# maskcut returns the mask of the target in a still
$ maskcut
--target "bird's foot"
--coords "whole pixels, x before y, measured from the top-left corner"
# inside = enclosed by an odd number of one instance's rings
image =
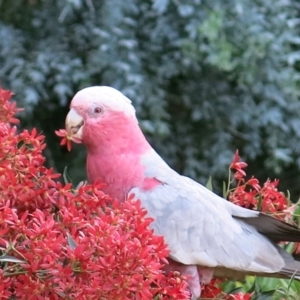
[[[210,282],[212,279],[214,274],[214,270],[213,268],[198,266],[198,272],[200,279],[201,284],[205,284],[203,285],[210,283]]]
[[[199,273],[197,267],[198,266],[190,265],[184,265],[173,260],[169,258],[168,257],[169,264],[164,267],[164,270],[167,272],[173,271],[177,271],[181,273],[182,275],[186,277],[186,280],[189,286],[189,289],[192,295],[192,300],[195,300],[199,298],[201,294],[201,290]]]

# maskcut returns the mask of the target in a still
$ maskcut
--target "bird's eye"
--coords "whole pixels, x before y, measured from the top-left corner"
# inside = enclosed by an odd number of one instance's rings
[[[101,113],[102,109],[100,107],[96,107],[95,109],[94,107],[94,113],[98,114]]]

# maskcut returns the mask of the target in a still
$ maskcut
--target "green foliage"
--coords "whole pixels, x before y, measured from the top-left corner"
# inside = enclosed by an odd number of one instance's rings
[[[247,276],[245,282],[237,282],[227,281],[222,285],[222,289],[227,293],[232,293],[232,291],[240,291],[244,293],[253,293],[252,300],[279,300],[284,299],[295,300],[299,300],[300,286],[299,282],[295,280],[283,279],[260,277]]]
[[[204,182],[211,175],[215,178],[226,178],[225,171],[236,147],[253,167],[250,173],[263,177],[278,176],[294,194],[300,192],[294,178],[300,167],[300,108],[298,83],[299,79],[299,21],[296,0],[246,0],[242,1],[202,0],[154,0],[136,1],[50,0],[6,1],[0,2],[0,65],[0,80],[4,86],[14,91],[21,106],[26,106],[26,114],[22,116],[24,126],[36,126],[46,135],[50,150],[45,154],[53,166],[61,173],[67,164],[76,182],[84,179],[84,150],[79,145],[71,155],[60,149],[53,129],[62,128],[69,101],[76,91],[89,85],[111,85],[121,90],[134,101],[142,128],[158,151],[177,170]]]

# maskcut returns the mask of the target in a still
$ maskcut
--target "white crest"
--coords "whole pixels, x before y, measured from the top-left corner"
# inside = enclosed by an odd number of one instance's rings
[[[72,101],[72,105],[70,106],[76,107],[76,105],[81,106],[82,103],[87,104],[97,104],[102,105],[108,109],[112,111],[119,111],[124,113],[129,116],[135,117],[135,110],[130,99],[126,97],[126,96],[116,89],[111,87],[105,86],[91,86],[93,87],[88,87],[81,90],[75,95]]]

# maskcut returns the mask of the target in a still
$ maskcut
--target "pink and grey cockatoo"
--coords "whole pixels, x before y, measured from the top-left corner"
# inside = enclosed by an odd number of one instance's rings
[[[201,291],[200,284],[208,282],[212,276],[237,278],[241,275],[252,274],[275,277],[279,276],[300,278],[300,263],[274,243],[281,241],[300,241],[300,232],[297,228],[256,211],[249,210],[230,203],[188,177],[182,176],[169,167],[148,143],[138,124],[134,108],[128,98],[114,88],[103,86],[96,86],[83,89],[74,96],[66,120],[66,130],[77,141],[81,141],[87,148],[87,171],[88,179],[91,183],[99,179],[106,184],[104,192],[124,202],[130,193],[135,195],[154,220],[152,227],[157,235],[162,235],[170,250],[170,264],[166,269],[177,270],[187,277],[193,299],[199,298]]]

